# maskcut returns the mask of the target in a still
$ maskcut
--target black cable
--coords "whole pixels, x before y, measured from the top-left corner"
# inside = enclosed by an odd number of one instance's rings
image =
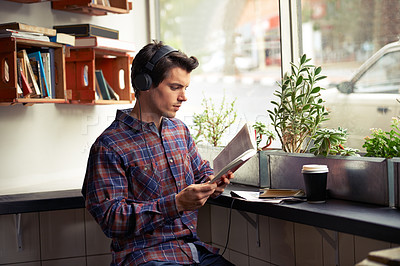
[[[229,241],[230,235],[231,221],[233,205],[235,200],[235,198],[232,198],[232,200],[230,208],[229,218],[228,222],[227,237],[225,246],[223,252],[222,251],[221,256],[224,254],[227,248]]]
[[[220,256],[223,256],[227,248],[229,242],[230,234],[231,223],[232,213],[233,206],[235,199],[236,198],[232,198],[231,204],[230,207],[229,217],[228,222],[227,237],[224,249]],[[220,258],[218,257],[210,263],[206,265],[201,265],[204,266],[209,266],[214,264],[214,263]]]

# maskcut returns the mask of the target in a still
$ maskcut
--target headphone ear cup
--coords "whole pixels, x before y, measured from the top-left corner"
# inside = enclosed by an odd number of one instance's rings
[[[149,90],[152,84],[152,80],[150,76],[146,73],[139,73],[134,79],[134,81],[133,81],[136,88],[141,91],[145,91]]]

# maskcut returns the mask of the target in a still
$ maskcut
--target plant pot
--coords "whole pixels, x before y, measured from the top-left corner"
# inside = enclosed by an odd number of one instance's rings
[[[342,156],[335,156],[321,157],[310,154],[286,153],[281,151],[279,152],[268,152],[270,188],[290,188],[305,189],[303,178],[301,171],[302,165],[307,164],[321,164],[328,165],[329,171],[327,184],[328,196],[332,198],[389,206],[389,197],[387,160],[384,158],[364,157]]]
[[[390,204],[389,206],[393,207],[400,208],[400,157],[396,157],[398,158],[389,159],[388,162],[388,171],[389,193],[389,200]]]

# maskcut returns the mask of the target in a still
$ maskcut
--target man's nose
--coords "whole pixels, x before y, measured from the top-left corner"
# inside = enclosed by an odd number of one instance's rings
[[[184,88],[179,95],[178,100],[181,101],[187,101],[186,92],[186,91]]]

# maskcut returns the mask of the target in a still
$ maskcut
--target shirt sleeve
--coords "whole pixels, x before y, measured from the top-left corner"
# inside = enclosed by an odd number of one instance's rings
[[[85,199],[85,203],[88,210],[99,224],[107,237],[125,237],[128,235],[141,235],[147,232],[150,232],[169,221],[179,217],[176,206],[175,198],[175,194],[173,194],[150,201],[140,202],[135,202],[130,198],[128,181],[119,155],[114,151],[102,145],[93,145],[91,149],[88,161],[84,184],[83,183],[82,193]]]

